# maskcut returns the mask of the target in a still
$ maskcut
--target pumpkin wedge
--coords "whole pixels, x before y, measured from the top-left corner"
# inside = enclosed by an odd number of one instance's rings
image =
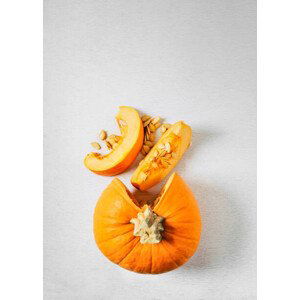
[[[177,164],[190,144],[192,131],[190,127],[182,121],[179,121],[171,126],[162,136],[157,143],[151,150],[137,168],[131,178],[131,182],[133,186],[142,191],[146,190],[158,183],[169,174],[169,173]]]
[[[84,160],[84,163],[87,168],[93,172],[100,175],[112,176],[121,173],[127,169],[133,162],[140,151],[143,143],[144,134],[142,122],[138,113],[134,108],[126,106],[120,106],[116,119],[121,132],[121,136],[116,145],[109,154],[104,155],[94,152],[88,153]]]
[[[181,177],[174,172],[168,180],[157,199],[151,203],[144,205],[139,203],[120,180],[116,178],[111,183],[103,192],[98,201],[94,213],[94,235],[96,243],[98,247],[106,257],[114,263],[128,270],[140,273],[158,274],[172,270],[182,265],[189,260],[196,250],[200,239],[201,229],[201,220],[197,202],[192,192]]]

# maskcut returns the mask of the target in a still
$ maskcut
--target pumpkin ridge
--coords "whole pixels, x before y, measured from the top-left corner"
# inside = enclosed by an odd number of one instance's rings
[[[129,231],[122,234],[116,236],[112,238],[106,239],[108,240],[101,241],[100,240],[99,245],[106,242],[110,241],[116,238],[120,237],[129,233],[132,232],[132,229],[130,230]]]
[[[169,256],[173,262],[174,262],[177,267],[181,266],[176,262],[172,256],[166,248],[163,242],[164,241],[164,242],[169,244],[166,240],[163,240],[161,244],[162,247],[164,248],[165,252],[169,254]]]
[[[182,256],[187,260],[185,262],[180,265],[182,265],[186,262],[194,255],[198,248],[198,240],[194,241],[196,242],[195,247],[189,247],[189,250],[193,250],[188,252],[192,253],[190,255],[185,253],[186,252],[181,252]],[[165,240],[167,243],[171,248],[176,249],[176,248],[173,244],[169,242],[165,239]]]
[[[190,222],[182,222],[178,221],[180,222],[176,221],[170,221],[170,218],[168,218],[167,223],[168,226],[170,223],[181,224],[194,224],[195,222],[194,221]]]
[[[110,224],[105,224],[105,226],[110,226],[112,227],[114,226],[127,225],[131,223],[127,222],[123,222],[125,223],[117,222],[116,223]],[[104,219],[110,219],[111,221],[112,217],[110,216],[100,215],[99,218]]]
[[[121,264],[124,260],[125,259],[126,259],[131,252],[135,249],[138,244],[138,242],[127,254],[118,264]]]
[[[182,257],[186,258],[185,259],[185,262],[181,263],[179,266],[183,265],[186,261],[188,261],[191,256],[191,255],[189,256],[182,252],[181,253]],[[176,250],[178,249],[171,244],[173,243],[171,243],[166,240],[165,240],[169,247],[171,247],[171,248]]]
[[[150,273],[154,272],[152,271],[153,263],[153,244],[151,244],[151,260],[150,269]]]
[[[188,240],[197,242],[199,240],[197,239],[190,238],[188,237],[184,237],[175,233],[173,233],[167,230],[164,230],[164,233],[166,233],[170,235],[176,236],[176,238],[179,238]]]
[[[127,245],[135,240],[137,240],[138,243],[138,241],[139,240],[135,239],[136,237],[132,239],[130,241],[123,245],[122,246],[122,247],[118,249],[118,250],[108,256],[108,257],[112,256],[116,254],[122,250],[123,250],[124,247],[127,246]],[[127,253],[122,259],[124,259],[131,251]],[[121,262],[114,262],[118,264]],[[134,248],[136,245],[135,243]]]
[[[180,208],[172,212],[168,215],[165,215],[164,218],[169,219],[170,219],[177,215],[178,213],[179,212],[183,210],[186,210],[187,207],[180,207]]]

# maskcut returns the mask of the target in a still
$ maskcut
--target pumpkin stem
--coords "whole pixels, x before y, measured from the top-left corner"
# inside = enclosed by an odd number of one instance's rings
[[[148,243],[152,244],[155,243],[159,243],[162,239],[161,231],[165,230],[164,229],[162,223],[164,219],[164,218],[155,214],[147,204],[143,208],[144,211],[137,214],[137,218],[131,218],[130,223],[134,224],[134,233],[133,231],[134,236],[140,236],[140,242],[143,244]]]

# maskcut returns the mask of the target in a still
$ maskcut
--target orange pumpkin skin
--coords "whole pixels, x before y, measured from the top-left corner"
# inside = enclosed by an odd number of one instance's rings
[[[94,212],[94,233],[96,244],[105,256],[113,262],[126,269],[140,273],[158,274],[172,270],[184,264],[193,255],[197,248],[200,239],[201,229],[201,220],[197,202],[192,192],[180,176],[174,173],[169,179],[165,186],[161,195],[152,209],[158,215],[164,218],[163,225],[164,229],[161,242],[154,244],[142,244],[139,237],[133,235],[134,225],[130,223],[131,218],[136,218],[136,215],[143,210],[137,205],[137,202],[119,179],[114,179],[108,187],[103,192],[99,199]]]

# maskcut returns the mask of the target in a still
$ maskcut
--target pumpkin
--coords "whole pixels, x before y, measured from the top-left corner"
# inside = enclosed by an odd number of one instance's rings
[[[190,144],[192,131],[190,127],[182,121],[179,121],[171,126],[161,137],[142,162],[138,166],[131,178],[131,182],[133,186],[142,191],[149,189],[165,178],[177,164]]]
[[[93,172],[100,175],[112,176],[123,172],[132,164],[140,151],[143,144],[144,135],[143,124],[138,113],[134,108],[126,106],[121,106],[116,117],[117,122],[121,132],[121,138],[120,136],[113,150],[108,154],[104,155],[94,152],[87,154],[84,160],[84,163],[87,168]]]
[[[178,174],[173,173],[168,180],[156,200],[150,203],[139,203],[125,186],[119,179],[115,178],[103,192],[98,201],[94,213],[94,234],[96,243],[98,247],[106,257],[114,263],[128,270],[140,273],[158,274],[172,270],[182,265],[189,260],[196,250],[200,239],[201,227],[201,220],[197,202],[191,190],[184,181]]]

